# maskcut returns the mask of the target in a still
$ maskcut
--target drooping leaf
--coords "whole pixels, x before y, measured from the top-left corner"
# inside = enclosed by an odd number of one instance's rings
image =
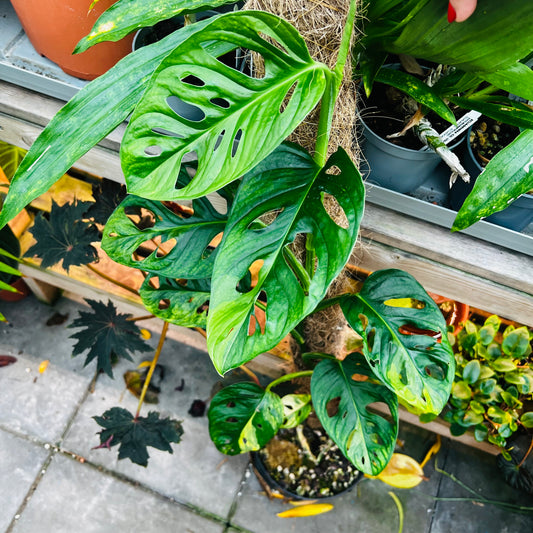
[[[310,313],[323,298],[330,284],[342,269],[348,259],[356,239],[364,205],[364,189],[360,175],[342,148],[331,156],[324,168],[319,169],[308,153],[296,145],[283,144],[243,178],[215,262],[212,281],[212,290],[207,328],[209,352],[218,371],[222,373],[238,366],[273,347],[306,316]],[[310,276],[287,248],[299,234],[310,235],[309,249],[317,258],[314,272]],[[334,198],[343,211],[347,222],[343,228],[332,220],[323,203],[326,194]],[[248,291],[239,291],[238,286],[253,264],[261,263],[256,285]],[[266,319],[264,323],[256,315],[256,301],[266,297]],[[260,218],[267,213],[277,217],[265,227],[260,227]],[[334,168],[340,170],[336,176],[333,172]]]
[[[97,20],[90,33],[79,42],[75,49],[74,53],[80,53],[97,43],[104,41],[117,41],[139,28],[156,25],[156,23],[184,13],[193,13],[220,6],[229,3],[233,4],[234,0],[119,0],[104,12]]]
[[[173,454],[171,443],[179,443],[183,432],[181,422],[170,418],[161,418],[158,412],[149,412],[147,417],[135,417],[125,408],[113,407],[105,412],[100,416],[93,417],[96,422],[104,428],[99,434],[101,444],[99,447],[112,447],[118,445],[119,449],[118,460],[128,458],[134,463],[147,467],[149,456],[147,449],[149,446]]]
[[[73,356],[78,355],[89,349],[84,365],[86,365],[97,357],[97,369],[103,371],[113,378],[112,363],[114,358],[121,357],[132,360],[130,353],[138,351],[147,351],[151,349],[140,336],[140,330],[134,322],[127,320],[128,315],[119,313],[113,303],[109,300],[106,306],[103,302],[86,299],[87,303],[91,306],[93,312],[80,311],[79,316],[67,327],[72,328],[84,328],[70,336],[78,341],[73,348]]]
[[[385,386],[377,382],[368,364],[360,354],[351,354],[342,361],[327,359],[320,362],[314,370],[311,382],[311,394],[315,411],[323,427],[345,456],[361,471],[371,475],[376,475],[385,468],[394,450],[398,429],[398,403],[395,395]],[[390,412],[390,421],[388,416],[373,412],[369,408],[370,404],[378,402],[386,404]]]
[[[533,99],[533,72],[530,67],[522,63],[512,63],[506,67],[493,71],[484,72],[479,75],[485,80],[499,88],[512,94],[518,95],[528,100]]]
[[[68,272],[70,266],[84,265],[95,261],[98,257],[97,249],[91,244],[99,240],[99,232],[95,225],[84,220],[84,215],[91,204],[90,202],[77,202],[60,206],[53,200],[49,219],[41,212],[35,219],[34,225],[29,229],[36,241],[25,254],[29,257],[37,256],[42,259],[41,267],[46,268],[62,261],[62,267]]]
[[[195,327],[206,328],[207,311],[210,295],[210,285],[209,280],[186,280],[179,282],[167,279],[163,279],[158,287],[154,287],[151,283],[152,277],[147,277],[140,289],[139,294],[147,310],[164,321],[185,327]]]
[[[282,428],[294,428],[302,423],[308,416],[312,410],[311,399],[311,395],[307,394],[287,394],[281,398],[283,406],[283,414],[284,412]]]
[[[417,413],[425,412],[438,414],[446,404],[449,396],[454,375],[455,363],[451,347],[447,338],[447,327],[439,308],[418,282],[409,274],[403,271],[391,269],[374,272],[366,281],[361,291],[344,299],[341,303],[342,310],[351,327],[364,338],[364,354],[378,378],[393,391]],[[401,308],[388,305],[386,301],[397,298],[412,298],[422,303],[422,307],[409,307]],[[427,330],[442,334],[438,341],[432,336],[421,334],[413,334],[403,329],[412,326],[420,330]]]
[[[260,449],[276,434],[283,421],[283,406],[279,396],[252,383],[236,383],[225,388],[214,396],[211,402],[208,413],[209,431],[211,439],[219,451],[228,455],[232,455]]]
[[[155,73],[128,126],[121,149],[121,159],[130,193],[155,200],[179,200],[199,197],[221,188],[255,166],[285,139],[316,105],[325,89],[330,72],[326,66],[312,59],[303,40],[291,25],[271,13],[242,11],[223,15],[208,20],[204,28],[188,37],[167,56]],[[221,39],[235,48],[243,47],[259,53],[265,60],[265,75],[262,79],[252,78],[222,63],[206,47],[211,43],[218,43]],[[190,153],[198,158],[198,170],[189,184],[182,188],[177,188],[176,180],[182,159]],[[171,104],[180,102],[189,110],[195,110],[201,118],[190,119],[189,111],[172,109]],[[281,48],[268,43],[262,36],[271,37]]]
[[[143,93],[156,67],[169,52],[192,33],[201,29],[206,22],[201,21],[194,25],[188,26],[179,33],[175,32],[164,39],[148,47],[144,47],[126,56],[107,72],[84,87],[56,114],[36,140],[20,165],[11,183],[9,192],[0,215],[0,226],[4,225],[29,203],[45,192],[75,164],[84,154],[125,120],[131,112]],[[211,43],[214,53],[223,53],[231,49],[224,43]]]
[[[224,230],[228,216],[220,214],[205,197],[194,201],[192,206],[193,214],[187,217],[173,212],[163,204],[134,196],[128,196],[113,213],[105,227],[101,246],[112,259],[124,265],[140,269],[164,277],[192,279],[207,278],[211,276],[216,252],[210,245],[211,241]],[[166,244],[162,251],[159,247],[145,257],[133,258],[133,254],[145,243],[155,238]],[[140,228],[129,214],[140,209],[153,214],[153,225]]]
[[[418,79],[413,76],[399,70],[395,70],[390,68],[382,68],[377,73],[374,80],[395,87],[410,96],[416,101],[427,107],[449,122],[455,124],[456,122],[453,112],[435,90],[430,87],[423,81]]]
[[[95,201],[90,207],[87,212],[87,217],[92,218],[96,223],[105,224],[116,208],[126,196],[126,189],[124,185],[108,179],[103,179],[102,182],[92,187],[92,195]]]
[[[400,453],[394,453],[384,470],[375,477],[385,483],[393,487],[405,489],[413,488],[420,484],[424,479],[424,474],[423,469],[419,463],[411,457]]]

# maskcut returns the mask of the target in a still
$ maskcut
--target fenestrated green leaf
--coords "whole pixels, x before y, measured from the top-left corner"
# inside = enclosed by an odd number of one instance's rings
[[[208,20],[204,28],[185,39],[160,65],[128,126],[121,149],[121,158],[130,193],[156,200],[192,199],[220,189],[252,168],[282,142],[318,103],[331,72],[325,65],[312,59],[303,40],[292,26],[274,15],[258,11],[229,13]],[[206,47],[221,40],[235,48],[246,48],[259,53],[265,60],[265,76],[260,79],[252,78],[220,62]],[[198,170],[188,186],[178,188],[176,178],[183,159],[189,153],[198,157]],[[188,111],[171,109],[173,101],[198,112],[201,119],[188,120]],[[282,49],[267,42],[262,35],[272,38]]]
[[[151,277],[147,277],[140,289],[139,294],[147,310],[151,313],[167,322],[186,327],[206,327],[207,307],[210,296],[210,285],[209,280],[187,280],[182,283],[171,280],[163,280],[158,288],[151,285]]]
[[[341,303],[342,310],[351,327],[364,338],[364,353],[374,372],[380,379],[417,413],[429,412],[438,414],[447,403],[453,381],[455,364],[451,347],[447,339],[447,329],[445,321],[438,307],[417,281],[409,274],[403,271],[391,269],[374,272],[366,281],[362,290],[358,293],[346,297]],[[423,308],[395,307],[385,304],[389,300],[399,298],[412,298],[424,304]],[[427,330],[441,334],[441,340],[422,334],[411,334],[401,328],[413,326],[421,330]]]
[[[74,53],[80,53],[97,43],[104,41],[117,41],[137,29],[153,25],[160,21],[165,20],[183,13],[192,13],[209,9],[233,2],[235,0],[119,0],[104,12],[97,20],[90,33],[81,40],[75,48]]]
[[[143,466],[147,466],[149,457],[147,450],[148,446],[173,454],[171,443],[179,443],[183,432],[181,422],[168,418],[159,418],[159,412],[149,412],[147,417],[138,416],[134,417],[128,410],[118,407],[113,407],[105,412],[100,416],[93,417],[96,422],[104,428],[99,434],[100,444],[99,448],[110,448],[119,444],[118,460],[128,458],[134,463]]]
[[[501,122],[521,128],[533,128],[533,111],[526,106],[508,99],[502,98],[498,98],[499,102],[493,102],[491,97],[481,99],[474,97],[449,97],[450,101],[455,104],[466,109],[472,109],[478,111],[484,115]]]
[[[79,316],[67,327],[72,328],[84,328],[80,331],[75,333],[69,337],[78,340],[73,349],[72,355],[76,356],[89,349],[85,362],[85,366],[97,357],[97,369],[103,371],[113,378],[112,363],[114,358],[122,357],[132,360],[130,352],[150,350],[150,346],[144,342],[140,335],[140,328],[133,322],[127,320],[128,315],[117,313],[117,309],[110,300],[106,306],[103,302],[87,299],[87,303],[91,306],[93,312],[79,311]]]
[[[211,439],[219,451],[228,455],[232,455],[260,449],[276,434],[283,421],[283,406],[279,396],[252,383],[236,383],[225,388],[212,399],[208,413],[209,431]]]
[[[351,354],[343,361],[328,359],[321,361],[314,370],[311,382],[311,394],[315,411],[325,430],[347,458],[361,471],[371,475],[377,475],[388,463],[393,453],[398,431],[398,403],[395,395],[385,386],[375,381],[375,377],[365,359],[359,354]],[[368,407],[374,403],[385,403],[390,411],[391,420],[385,415],[373,412]]]
[[[306,420],[312,409],[311,400],[311,395],[307,394],[287,394],[281,398],[283,406],[283,419],[282,428],[293,428],[299,425]]]
[[[359,173],[342,148],[331,156],[324,168],[319,169],[307,152],[297,145],[283,144],[243,178],[215,262],[207,330],[209,352],[218,371],[223,373],[240,365],[274,346],[306,316],[310,313],[323,298],[330,284],[342,269],[348,259],[356,239],[364,205],[364,187]],[[309,247],[317,258],[315,271],[310,275],[294,257],[288,248],[298,234],[310,234]],[[325,193],[331,195],[342,209],[346,218],[346,229],[333,221],[322,204]],[[256,261],[262,261],[256,286],[246,292],[240,292],[236,287]],[[256,300],[265,298],[267,303],[265,323],[256,324],[255,309]],[[266,214],[276,214],[276,218],[265,228],[253,226]],[[338,175],[333,173],[334,168],[339,170]]]
[[[42,259],[41,267],[46,268],[62,261],[62,267],[68,272],[70,266],[77,266],[92,263],[98,258],[97,249],[91,244],[99,240],[99,233],[97,227],[93,224],[82,219],[92,202],[77,202],[60,206],[52,199],[52,207],[48,220],[42,212],[35,218],[34,225],[29,229],[37,242],[30,247],[25,255],[29,257],[37,256]]]
[[[401,71],[390,68],[381,68],[377,73],[374,80],[394,87],[405,93],[421,104],[427,107],[436,113],[444,119],[454,124],[456,123],[455,116],[448,106],[435,90],[422,81],[411,75]]]
[[[206,22],[201,21],[194,25],[188,26],[180,32],[175,32],[164,39],[148,47],[144,47],[126,56],[107,72],[84,87],[58,112],[39,136],[20,165],[11,183],[9,192],[0,215],[0,226],[4,225],[23,208],[37,197],[47,191],[76,161],[126,119],[142,95],[156,67],[169,52],[192,33],[201,29]],[[215,52],[223,53],[229,49],[226,43],[210,43]]]
[[[106,224],[102,240],[102,247],[111,258],[119,263],[165,277],[182,278],[207,278],[211,276],[214,261],[216,254],[214,249],[210,249],[209,245],[215,236],[223,231],[228,217],[219,213],[205,197],[193,203],[194,214],[187,216],[174,212],[161,203],[129,195],[115,211]],[[160,237],[162,244],[173,239],[174,245],[164,251],[156,249],[146,257],[133,258],[133,254],[146,242]],[[151,227],[140,228],[128,215],[141,208],[153,214],[154,221]]]
[[[452,231],[465,229],[479,220],[507,207],[509,203],[528,191],[533,189],[533,159],[531,151],[533,144],[533,130],[525,130],[515,140],[490,160],[485,169],[478,177],[472,191],[463,204],[457,215],[453,224]]]

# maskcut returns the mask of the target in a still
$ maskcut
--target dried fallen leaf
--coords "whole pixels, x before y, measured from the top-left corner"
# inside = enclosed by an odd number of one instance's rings
[[[377,476],[366,476],[374,479],[378,479],[391,486],[398,488],[412,488],[418,485],[421,481],[425,479],[423,470],[419,463],[412,458],[404,454],[394,453],[388,464],[382,472]]]
[[[151,332],[148,330],[144,328],[143,327],[140,331],[141,337],[146,340],[149,340],[152,336]]]
[[[291,500],[287,503],[296,507],[300,507],[304,505],[310,505],[316,503],[317,500]]]
[[[429,450],[424,459],[421,463],[420,465],[422,468],[425,466],[432,456],[437,454],[441,447],[441,436],[437,434],[437,439],[436,441]]]
[[[40,374],[44,373],[48,367],[50,362],[49,360],[43,360],[40,364],[38,368]]]
[[[17,358],[12,356],[4,355],[0,355],[0,367],[4,367],[14,363],[17,361]]]
[[[320,504],[307,504],[289,509],[285,511],[278,513],[277,516],[282,518],[286,518],[303,517],[312,516],[324,513],[331,511],[335,507],[331,504],[327,503],[322,503]]]

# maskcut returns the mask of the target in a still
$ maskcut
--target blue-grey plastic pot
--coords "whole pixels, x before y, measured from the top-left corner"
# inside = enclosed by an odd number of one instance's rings
[[[505,209],[489,216],[485,220],[494,224],[519,232],[526,228],[533,220],[533,194],[523,194],[514,201]],[[464,166],[471,178],[470,183],[457,179],[450,191],[449,200],[451,208],[458,211],[473,188],[477,178],[484,169],[478,162],[472,150],[470,142],[470,135],[472,127],[471,126],[467,132],[463,154],[463,162]]]
[[[364,119],[359,115],[359,119],[362,129],[362,136],[360,143],[362,154],[360,169],[364,179],[368,182],[401,193],[409,193],[416,189],[432,176],[436,168],[442,160],[433,150],[422,151],[414,150],[395,145],[377,135],[365,124]],[[461,139],[449,148],[454,148],[460,144]]]

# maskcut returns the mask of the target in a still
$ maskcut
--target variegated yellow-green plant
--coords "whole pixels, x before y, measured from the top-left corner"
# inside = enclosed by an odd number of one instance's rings
[[[364,207],[364,187],[357,168],[341,147],[327,157],[331,120],[350,47],[358,2],[352,0],[334,69],[314,60],[297,30],[280,17],[261,11],[230,12],[189,25],[156,43],[137,50],[79,92],[50,122],[20,165],[0,217],[3,224],[31,200],[48,189],[76,160],[131,114],[120,152],[129,195],[110,217],[104,231],[103,248],[114,260],[150,273],[140,292],[147,309],[167,322],[206,329],[208,351],[218,372],[224,374],[272,348],[318,307],[339,304],[350,326],[363,338],[362,352],[339,360],[328,354],[313,354],[320,362],[302,375],[311,376],[311,397],[282,399],[273,390],[279,379],[264,389],[254,384],[237,384],[226,388],[213,399],[209,412],[210,434],[217,448],[230,455],[260,448],[284,425],[301,422],[308,413],[310,402],[329,435],[359,470],[376,475],[390,460],[397,434],[399,401],[419,413],[438,413],[447,402],[454,374],[454,362],[442,314],[429,296],[411,276],[399,270],[378,271],[369,277],[360,292],[324,301],[328,287],[345,266],[356,241]],[[223,2],[190,0],[119,0],[101,17],[92,33],[77,46],[80,51],[101,40],[115,40],[136,28],[179,14],[192,13]],[[264,58],[265,75],[255,79],[219,61],[220,56],[238,48],[254,51]],[[318,104],[320,117],[314,154],[284,140]],[[155,237],[170,245],[166,252],[133,259],[137,248]],[[324,197],[334,198],[346,217],[341,228],[324,208]],[[178,99],[200,111],[201,119],[191,120],[175,111],[169,103]],[[131,214],[143,209],[152,215],[152,227],[138,226]],[[405,335],[405,325],[440,333],[441,341],[423,334]],[[224,213],[214,207],[206,195],[216,192],[227,202]],[[299,258],[291,248],[297,236],[305,237],[305,258]],[[167,202],[192,201],[188,217]],[[374,413],[370,407],[377,402],[388,405],[390,418]],[[252,284],[250,268],[259,270]],[[213,248],[214,238],[222,234],[219,245]],[[336,403],[339,407],[334,413],[327,407]],[[417,306],[403,305],[414,300]]]

